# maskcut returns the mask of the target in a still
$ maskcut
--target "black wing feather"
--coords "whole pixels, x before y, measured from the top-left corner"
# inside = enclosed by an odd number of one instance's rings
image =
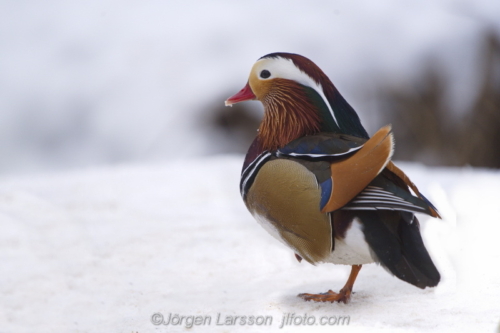
[[[313,135],[306,136],[293,141],[277,151],[278,156],[283,155],[292,157],[315,158],[320,158],[343,157],[355,152],[361,148],[366,141],[366,139],[342,134],[326,133],[321,133]]]
[[[363,225],[363,231],[367,242],[380,263],[393,274],[400,279],[420,288],[431,287],[436,286],[439,282],[440,276],[424,245],[420,234],[418,221],[414,220],[413,223],[408,223],[403,215],[410,213],[398,212],[385,212],[383,216],[378,212],[372,212],[360,211],[356,213]]]

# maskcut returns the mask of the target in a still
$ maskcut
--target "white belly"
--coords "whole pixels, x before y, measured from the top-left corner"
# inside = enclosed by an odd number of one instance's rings
[[[352,223],[351,227],[347,230],[345,239],[335,239],[334,251],[326,258],[325,262],[337,264],[354,265],[373,263],[375,261],[372,257],[370,249],[365,239],[362,229],[362,225],[356,217]]]

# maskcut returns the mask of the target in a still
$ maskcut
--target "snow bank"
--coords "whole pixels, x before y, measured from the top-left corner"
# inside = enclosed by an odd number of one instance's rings
[[[351,304],[317,304],[303,301],[295,296],[301,292],[320,292],[342,288],[349,271],[348,266],[298,264],[291,252],[266,233],[250,216],[239,197],[238,184],[242,156],[203,158],[153,165],[126,165],[109,168],[83,170],[56,175],[26,176],[0,180],[0,330],[7,332],[155,332],[187,331],[198,332],[278,331],[284,316],[313,317],[318,324],[322,317],[338,320],[347,316],[349,325],[286,326],[282,331],[300,329],[310,331],[364,331],[419,332],[426,331],[485,332],[494,330],[499,321],[500,280],[498,243],[500,207],[497,192],[500,187],[500,173],[495,171],[466,169],[432,169],[412,164],[399,164],[439,208],[444,218],[440,221],[421,217],[423,236],[443,278],[438,288],[420,290],[393,277],[377,265],[364,265],[356,283]],[[151,316],[160,312],[165,320],[174,315],[184,316],[182,325],[152,325]],[[240,317],[234,326],[218,325],[229,316],[248,316],[243,326]],[[269,325],[249,325],[250,317],[273,319]],[[195,317],[188,316],[212,319],[209,325],[195,326]]]

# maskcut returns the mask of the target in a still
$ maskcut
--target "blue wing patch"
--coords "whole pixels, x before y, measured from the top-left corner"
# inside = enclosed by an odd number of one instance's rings
[[[332,180],[333,179],[329,178],[328,179],[320,184],[321,190],[320,210],[321,211],[328,202],[330,198],[332,190]]]

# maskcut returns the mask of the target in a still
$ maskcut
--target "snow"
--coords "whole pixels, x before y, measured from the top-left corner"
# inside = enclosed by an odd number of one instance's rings
[[[239,174],[243,157],[235,155],[179,160],[161,163],[128,164],[59,173],[3,177],[0,184],[0,332],[267,332],[278,331],[284,315],[327,317],[349,316],[349,326],[286,326],[282,331],[317,331],[382,332],[493,332],[499,324],[500,279],[498,242],[500,205],[498,205],[499,171],[464,168],[428,168],[418,164],[397,163],[438,207],[443,216],[443,221],[420,216],[425,242],[442,275],[442,281],[436,288],[421,290],[390,276],[382,267],[373,264],[363,266],[355,285],[355,293],[350,304],[321,304],[306,302],[295,296],[302,292],[321,292],[342,287],[349,273],[349,267],[327,264],[316,266],[297,262],[293,253],[266,233],[246,210],[238,193]],[[170,315],[211,317],[210,325],[186,327],[186,318],[183,325],[152,325],[151,316],[160,312],[166,319]],[[217,314],[223,319],[227,316],[272,316],[272,326],[217,325]]]

